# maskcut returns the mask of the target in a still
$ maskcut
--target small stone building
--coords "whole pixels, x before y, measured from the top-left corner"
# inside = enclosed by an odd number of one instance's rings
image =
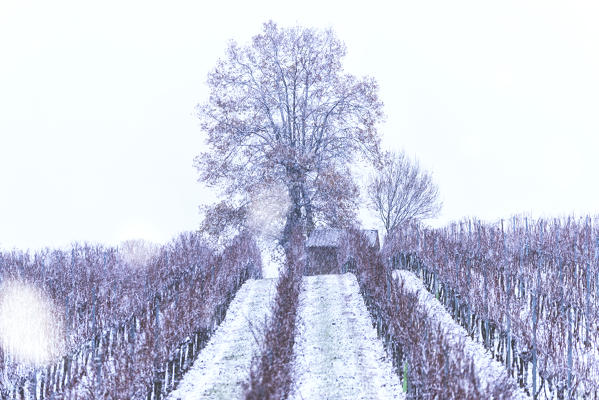
[[[305,275],[332,274],[336,274],[341,272],[341,263],[339,251],[343,240],[346,240],[346,231],[342,229],[332,228],[317,228],[311,234],[306,242],[306,248],[308,260],[306,267]],[[371,246],[377,250],[381,249],[377,230],[364,230],[362,231],[366,236]]]

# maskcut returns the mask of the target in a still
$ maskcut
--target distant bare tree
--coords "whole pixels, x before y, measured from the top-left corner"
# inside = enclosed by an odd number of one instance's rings
[[[234,42],[229,45],[225,56],[208,76],[210,95],[209,101],[197,107],[203,130],[207,133],[208,150],[195,158],[195,165],[200,173],[200,181],[223,190],[228,205],[245,205],[253,187],[267,183],[283,185],[288,192],[290,204],[283,237],[288,236],[292,226],[300,224],[310,231],[317,221],[333,223],[352,219],[358,192],[347,167],[358,155],[369,160],[378,154],[380,137],[375,127],[382,117],[382,103],[378,97],[378,86],[373,78],[357,78],[344,72],[341,61],[345,54],[345,47],[330,29],[323,31],[298,27],[281,29],[271,22],[264,24],[263,32],[253,38],[249,45],[241,47]],[[339,205],[335,210],[330,210],[331,204]]]
[[[402,152],[385,154],[382,163],[377,172],[371,179],[368,188],[368,196],[371,204],[384,226],[387,233],[391,232],[397,227],[407,222],[436,217],[441,210],[442,204],[439,198],[438,188],[434,183],[430,174],[422,170],[417,161],[412,161]]]

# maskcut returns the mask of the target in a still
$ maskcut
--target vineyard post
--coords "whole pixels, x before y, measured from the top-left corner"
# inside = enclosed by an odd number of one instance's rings
[[[590,275],[591,245],[591,238],[592,228],[590,220],[590,217],[587,217],[588,239],[588,247],[586,267],[586,301],[585,320],[586,336],[585,345],[590,347],[590,329],[589,325],[590,313]]]
[[[97,355],[96,354],[96,341],[95,341],[97,325],[96,320],[96,306],[97,308],[96,301],[96,288],[95,284],[96,283],[92,284],[92,346],[93,356]]]
[[[533,327],[532,360],[533,364],[532,369],[532,381],[533,399],[536,400],[537,396],[537,351],[536,347],[537,333],[537,322],[538,318],[537,311],[537,307],[539,290],[538,283],[535,288],[535,292],[533,296]],[[539,265],[537,265],[537,271],[539,271]]]
[[[159,400],[161,393],[161,378],[160,373],[159,344],[160,327],[159,314],[160,311],[159,306],[159,299],[157,295],[154,300],[155,333],[154,354],[154,399]]]
[[[457,295],[459,284],[459,273],[460,261],[459,256],[460,258],[460,253],[456,253],[458,254],[455,254],[455,261],[454,261],[456,265],[455,272],[454,298],[454,307],[453,314],[454,318],[459,319],[459,312],[458,299]]]
[[[37,385],[36,372],[37,371],[33,370],[29,373],[28,381],[29,380],[29,394],[34,400],[37,396]]]
[[[104,276],[107,276],[107,254],[105,249],[103,252],[103,270]]]
[[[533,399],[537,398],[536,394],[537,390],[537,297],[536,293],[532,295],[532,351],[532,387]]]
[[[563,281],[564,279],[562,254],[560,245],[561,237],[561,232],[558,227],[557,234],[556,232],[557,238],[558,255],[557,253],[558,261],[558,274],[560,285],[560,290],[561,294],[560,299],[560,319],[563,318],[563,314],[565,310],[564,307],[564,286]]]
[[[41,278],[42,286],[45,286],[46,276],[46,259],[47,255],[45,253],[44,255],[40,260],[39,262],[41,263]]]
[[[523,242],[521,235],[518,235],[519,247],[518,258],[519,256],[518,263],[518,285],[519,297],[525,301],[526,301],[526,292],[525,288],[524,275],[522,271],[523,267],[523,263],[525,259],[525,253]]]
[[[568,312],[567,316],[568,322],[568,351],[567,349],[568,355],[568,368],[567,385],[568,393],[570,393],[572,386],[572,330],[571,306],[568,306]]]
[[[68,343],[70,326],[70,318],[71,320],[70,311],[70,297],[68,292],[65,299],[65,331],[64,329],[65,337],[65,347],[68,347]]]
[[[385,269],[386,281],[386,287],[387,301],[390,302],[391,300],[391,291],[392,275],[391,277],[392,272],[388,269]]]
[[[133,356],[135,348],[136,333],[137,325],[136,317],[134,314],[131,319],[131,321],[128,332],[127,337],[129,345],[130,355]]]
[[[511,322],[510,309],[511,287],[511,279],[510,268],[505,268],[508,262],[507,257],[506,242],[505,235],[503,229],[503,220],[502,223],[503,249],[503,257],[502,264],[503,262],[506,283],[507,287],[506,306],[507,329],[506,346],[506,367],[509,375],[512,375],[510,357],[511,349]]]
[[[114,279],[112,281],[112,293],[114,294],[118,293],[117,285],[117,281],[118,280]],[[113,265],[113,269],[114,271],[114,267]]]
[[[577,276],[578,264],[578,256],[577,252],[578,248],[578,235],[574,234],[574,266],[573,271],[574,275],[573,278],[573,282],[578,282]]]
[[[97,352],[99,353],[94,357],[94,362],[96,370],[96,389],[97,387],[96,393],[100,392],[101,394],[102,376],[101,377],[102,369],[102,357],[101,352]]]
[[[471,278],[470,274],[471,264],[471,260],[470,255],[467,255],[465,269],[466,267],[466,275],[467,283],[465,294],[466,299],[465,303],[466,309],[466,325],[467,333],[470,335],[473,330],[471,326],[471,317],[470,302],[469,295],[471,288]]]
[[[421,233],[419,229],[417,229],[417,250],[416,254],[419,256],[422,254],[421,247],[422,249],[422,242]],[[420,269],[419,257],[417,258],[413,260],[415,264],[416,268],[416,272],[415,270],[416,275],[419,275]]]
[[[525,219],[525,240],[524,257],[524,261],[530,264],[529,255],[530,254],[529,249],[529,233],[528,220],[526,216]],[[528,291],[531,292],[531,296],[532,294],[532,287],[530,284],[528,285],[529,289]],[[524,283],[523,286],[527,286]]]
[[[75,262],[75,251],[74,246],[71,251],[71,272],[72,286],[74,289],[75,285],[75,276],[74,272]]]
[[[466,293],[468,295],[470,294],[471,286],[471,273],[472,257],[470,244],[471,234],[471,222],[469,219],[468,224],[467,256],[466,263],[466,275],[467,280]],[[471,328],[471,319],[470,304],[470,300],[468,297],[466,300],[466,311],[467,315],[466,316],[467,320],[466,322],[468,334],[472,334],[470,333],[474,331]]]
[[[468,221],[468,248],[470,248],[472,232],[472,221],[470,218]]]
[[[483,288],[484,310],[484,319],[485,333],[483,338],[485,347],[489,349],[489,312],[488,308],[487,287],[487,274],[486,263],[485,258],[481,256],[479,261],[483,270]],[[477,225],[477,255],[481,254],[481,230],[483,229],[479,221]]]
[[[541,248],[539,250],[539,257],[538,264],[536,269],[537,273],[535,289],[533,316],[533,399],[537,400],[537,393],[536,389],[537,383],[536,379],[538,371],[537,340],[537,332],[539,315],[538,315],[540,304],[539,306],[540,295],[541,275],[541,271],[544,261],[544,254]],[[543,241],[543,224],[539,228],[539,234],[540,238],[539,243],[541,246]]]
[[[150,296],[150,291],[148,286],[148,282],[149,278],[148,273],[150,271],[147,271],[144,278],[144,297],[146,301],[148,301]]]
[[[599,236],[598,234],[596,238],[595,253],[595,273],[596,279],[595,288],[596,294],[595,301],[596,305],[597,299],[599,299]]]
[[[68,348],[69,339],[70,323],[70,309],[69,305],[70,301],[69,294],[67,294],[66,297],[65,303],[66,313],[64,334],[65,336],[64,340],[65,348]],[[64,383],[63,387],[65,384],[66,386],[67,380],[70,380],[71,370],[71,365],[69,362],[68,366],[68,370],[65,371]]]
[[[435,297],[439,297],[438,295],[437,282],[437,278],[438,268],[436,256],[436,249],[438,237],[438,235],[434,236],[432,253],[433,267],[433,274],[434,272],[433,281],[433,293]]]
[[[525,256],[528,257],[529,253],[529,229],[528,220],[526,216],[525,219]]]
[[[96,340],[97,332],[97,289],[95,283],[92,286],[92,361],[96,370],[96,385],[95,392],[98,393],[100,386],[101,361],[99,356],[98,351]]]
[[[411,391],[411,386],[409,380],[409,364],[407,356],[404,362],[403,381],[403,389],[405,393],[409,395]]]

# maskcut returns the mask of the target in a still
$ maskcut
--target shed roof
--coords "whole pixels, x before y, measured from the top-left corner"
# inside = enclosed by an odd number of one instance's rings
[[[343,230],[334,228],[317,228],[312,231],[310,236],[306,242],[306,247],[339,247],[341,237],[343,233]]]
[[[334,228],[315,228],[306,242],[306,247],[337,247],[340,245],[343,235],[346,232],[342,229]],[[362,230],[368,240],[369,244],[373,247],[377,246],[378,240],[378,230]]]

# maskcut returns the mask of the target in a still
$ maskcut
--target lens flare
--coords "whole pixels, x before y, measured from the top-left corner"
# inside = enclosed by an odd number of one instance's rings
[[[259,236],[264,236],[268,238],[278,238],[282,232],[285,222],[285,217],[291,203],[289,197],[287,188],[281,184],[273,184],[271,185],[264,185],[255,189],[251,196],[251,200],[248,211],[248,224],[255,234]]]
[[[277,278],[284,256],[278,246],[278,240],[281,236],[285,225],[286,214],[291,204],[288,193],[288,189],[283,184],[265,184],[255,188],[251,195],[251,200],[248,209],[248,225],[253,232],[257,240],[258,246],[262,254],[263,266],[262,270],[264,278]]]
[[[63,335],[62,322],[51,300],[36,288],[19,281],[4,281],[0,286],[0,344],[5,354],[15,361],[20,363],[32,365],[43,365],[62,352],[63,346]]]

